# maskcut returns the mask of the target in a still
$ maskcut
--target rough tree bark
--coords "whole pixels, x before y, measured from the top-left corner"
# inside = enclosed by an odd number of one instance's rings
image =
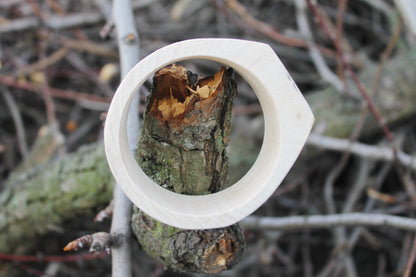
[[[197,81],[197,76],[178,64],[157,71],[154,78],[154,87],[148,99],[143,128],[138,145],[136,159],[146,174],[156,182],[167,189],[184,194],[199,195],[217,192],[227,187],[228,163],[226,151],[231,129],[231,118],[232,102],[237,92],[235,83],[231,78],[232,70],[223,68],[213,76]],[[237,264],[245,246],[245,239],[241,228],[237,225],[219,229],[199,230],[183,230],[169,226],[155,220],[136,208],[133,213],[132,222],[133,231],[144,250],[155,259],[175,270],[208,273],[217,273],[230,268]]]
[[[25,253],[38,243],[38,237],[47,232],[61,229],[65,221],[89,214],[92,215],[97,207],[107,204],[112,195],[112,187],[113,179],[104,155],[103,143],[95,143],[79,149],[76,153],[69,154],[64,158],[54,162],[29,169],[18,175],[14,175],[6,184],[0,195],[0,253]]]
[[[383,73],[380,77],[380,84],[374,95],[374,103],[386,123],[391,125],[410,118],[416,111],[416,105],[414,87],[416,84],[416,50],[401,49],[401,53],[387,62],[384,67]],[[311,107],[315,117],[315,127],[319,127],[320,132],[324,135],[334,137],[347,138],[355,127],[359,119],[362,106],[360,102],[356,99],[346,96],[339,96],[332,87],[306,95],[308,103]],[[360,79],[369,92],[372,86],[372,83],[377,73],[378,65],[374,64],[368,63],[360,75]],[[363,130],[363,135],[368,135],[376,133],[381,133],[381,128],[372,115],[369,115]],[[359,95],[358,91],[353,83],[349,81],[348,86],[355,95]]]
[[[85,214],[94,207],[110,201],[113,181],[107,165],[102,143],[94,143],[62,158],[44,165],[13,174],[7,182],[3,184],[0,199],[0,252],[8,253],[28,251],[30,242],[35,242],[34,238],[50,230],[61,228],[63,223],[77,215]],[[391,124],[409,119],[416,114],[416,101],[414,101],[414,87],[416,87],[416,50],[400,49],[400,53],[386,63],[382,82],[377,93],[376,105],[385,119],[386,123]],[[358,109],[357,101],[341,97],[330,88],[321,91],[317,91],[305,97],[311,106],[316,118],[315,126],[320,128],[326,136],[343,137],[349,136],[358,117]],[[360,79],[369,88],[376,71],[375,65],[368,65],[360,74]],[[365,130],[366,135],[379,129],[378,124],[373,120],[368,120]],[[33,191],[37,196],[31,196]]]

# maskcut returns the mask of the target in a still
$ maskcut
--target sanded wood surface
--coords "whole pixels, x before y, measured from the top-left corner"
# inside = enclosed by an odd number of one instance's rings
[[[185,229],[202,229],[224,227],[235,223],[250,214],[265,202],[278,186],[293,164],[303,146],[313,124],[313,116],[308,105],[288,73],[271,47],[262,43],[232,39],[194,39],[176,43],[158,50],[140,61],[127,75],[120,85],[114,97],[108,113],[104,135],[106,154],[112,173],[122,188],[135,205],[152,217],[166,224]],[[250,84],[258,97],[264,113],[265,123],[265,133],[262,148],[254,165],[241,180],[223,191],[208,195],[193,196],[177,194],[162,188],[150,179],[139,167],[130,152],[127,141],[126,123],[128,111],[131,101],[139,87],[157,70],[171,63],[189,59],[209,59],[232,67]]]

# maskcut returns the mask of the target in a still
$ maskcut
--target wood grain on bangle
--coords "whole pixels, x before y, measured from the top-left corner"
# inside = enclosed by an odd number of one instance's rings
[[[110,107],[107,117],[104,134],[106,155],[112,172],[118,183],[134,204],[152,217],[164,223],[183,229],[203,229],[223,227],[233,224],[250,214],[263,204],[280,184],[299,154],[311,129],[314,120],[310,108],[290,76],[274,52],[268,45],[256,42],[233,39],[193,39],[172,44],[156,51],[139,62],[126,76],[117,90]],[[136,162],[128,146],[126,125],[128,112],[132,98],[142,84],[156,71],[169,64],[188,59],[208,59],[232,67],[250,84],[258,97],[264,113],[265,127],[263,146],[255,163],[245,176],[229,188],[214,194],[197,196],[181,195],[164,189],[149,179]]]

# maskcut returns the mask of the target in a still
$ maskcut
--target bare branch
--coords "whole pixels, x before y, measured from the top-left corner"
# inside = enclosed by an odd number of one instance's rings
[[[307,45],[309,49],[309,53],[315,66],[322,78],[332,85],[338,92],[343,92],[344,88],[343,82],[330,70],[325,61],[318,48],[313,42],[312,33],[307,19],[306,12],[306,8],[307,6],[305,0],[297,0],[294,1],[296,8],[296,18],[299,29],[306,41]]]
[[[347,60],[338,41],[334,38],[325,22],[323,20],[318,10],[318,4],[314,1],[310,0],[306,0],[310,8],[314,14],[318,22],[326,36],[331,40],[337,50],[337,53],[340,54],[340,59],[343,65],[349,73],[353,81],[374,117],[382,129],[385,136],[388,141],[391,142],[393,141],[393,136],[389,128],[386,124],[379,111],[374,104],[371,98],[368,94],[366,89],[362,83],[361,83],[351,65]],[[394,154],[397,152],[394,148]]]
[[[114,189],[114,208],[113,219],[110,232],[120,234],[123,240],[117,248],[113,248],[112,261],[112,277],[127,277],[132,276],[131,265],[130,246],[129,241],[131,233],[130,226],[130,221],[132,209],[132,205],[130,201],[122,191],[117,183]],[[136,64],[139,59],[139,38],[136,29],[130,0],[113,0],[113,15],[116,28],[120,56],[121,72],[123,78],[131,68]],[[134,154],[136,145],[139,133],[138,112],[139,97],[138,92],[132,102],[128,116],[127,129],[129,145]]]
[[[65,47],[78,51],[86,52],[95,55],[97,55],[114,59],[118,59],[119,57],[118,53],[107,47],[101,45],[92,41],[87,40],[87,41],[72,39],[67,37],[61,36],[60,41],[63,45]]]
[[[113,197],[114,205],[113,215],[111,227],[111,234],[117,234],[119,238],[119,244],[112,246],[112,277],[128,277],[132,276],[131,268],[131,264],[130,235],[131,237],[130,222],[132,206],[130,201],[121,189],[119,185],[115,184]]]
[[[390,5],[383,1],[375,0],[361,0],[361,2],[365,3],[374,8],[387,15],[390,15],[392,11],[392,7]]]
[[[59,61],[67,55],[68,49],[64,48],[61,48],[49,56],[39,60],[36,62],[32,64],[25,66],[18,70],[17,71],[14,75],[16,76],[20,76],[20,75],[33,73],[33,72],[45,69],[51,66]]]
[[[82,13],[72,14],[64,16],[58,15],[52,15],[48,17],[45,21],[46,26],[50,28],[58,30],[62,29],[66,29],[85,25],[89,25],[96,24],[104,20],[103,16],[99,13],[93,13],[90,12],[86,13]]]
[[[101,222],[106,218],[112,218],[112,217],[114,210],[114,200],[112,200],[109,205],[99,212],[94,219],[95,222]]]
[[[329,137],[316,134],[317,133],[311,133],[308,139],[307,143],[314,146],[330,150],[341,151],[348,151],[353,154],[366,158],[377,160],[382,160],[392,162],[394,161],[394,150],[390,148],[386,147],[382,147],[374,146],[356,142],[350,142],[349,140]],[[398,150],[397,155],[397,160],[403,165],[416,171],[416,157],[406,154]]]
[[[78,13],[65,16],[57,15],[51,15],[44,19],[44,24],[49,28],[58,30],[71,28],[79,26],[96,24],[104,20],[103,16],[98,13]],[[24,31],[39,28],[41,24],[41,20],[36,17],[21,18],[10,21],[0,27],[0,34],[13,32],[20,31]]]
[[[31,30],[37,28],[40,24],[40,20],[36,17],[26,17],[22,18],[11,20],[5,23],[0,25],[0,34],[7,33],[15,32],[25,30]]]
[[[111,252],[111,246],[118,243],[119,239],[117,235],[112,235],[108,233],[104,232],[98,232],[91,235],[86,235],[76,239],[72,241],[65,246],[63,250],[66,251],[77,251],[77,250],[89,247],[89,252],[96,256],[100,255],[103,251],[108,254],[112,253]]]
[[[409,259],[408,260],[406,264],[405,271],[405,272],[403,275],[403,277],[409,277],[412,271],[413,266],[416,256],[416,234],[413,239],[412,248]]]
[[[280,218],[276,217],[269,217],[249,216],[240,222],[244,228],[252,230],[294,230],[305,229],[328,228],[332,228],[342,226],[358,226],[356,225],[379,227],[388,227],[411,231],[416,231],[416,219],[384,214],[360,213],[347,213],[343,214],[317,215],[292,216]]]
[[[17,137],[17,140],[20,152],[23,158],[26,159],[28,155],[28,148],[26,139],[25,130],[20,112],[15,101],[14,100],[11,94],[7,88],[5,88],[1,90],[2,93],[6,103],[9,108],[15,125]]]
[[[412,34],[416,36],[416,18],[414,15],[416,11],[416,4],[414,1],[396,0],[395,1],[395,3],[401,14],[408,28],[412,33]]]
[[[275,41],[289,46],[300,47],[306,47],[308,46],[307,42],[302,39],[295,38],[287,36],[275,30],[272,26],[257,19],[250,15],[246,9],[239,1],[235,0],[227,0],[225,2],[228,8],[238,15],[245,23],[267,37]],[[333,58],[334,54],[332,50],[321,46],[316,47],[324,54]]]

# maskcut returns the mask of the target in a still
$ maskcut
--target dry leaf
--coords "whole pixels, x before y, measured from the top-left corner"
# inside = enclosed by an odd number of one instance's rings
[[[102,67],[99,73],[99,78],[101,81],[106,83],[111,81],[116,75],[118,72],[118,67],[113,63],[108,63]]]
[[[368,197],[381,201],[386,203],[393,204],[396,202],[396,198],[390,195],[383,193],[377,191],[371,188],[369,188],[368,187],[367,192]]]
[[[46,79],[46,78],[43,72],[37,71],[34,72],[29,75],[30,80],[34,83],[37,84],[44,84],[44,83]]]

